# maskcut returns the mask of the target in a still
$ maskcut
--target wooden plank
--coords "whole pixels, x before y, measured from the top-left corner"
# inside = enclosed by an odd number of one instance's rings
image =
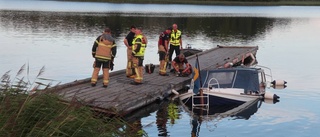
[[[90,82],[90,78],[79,80],[61,85],[53,88],[56,89],[57,93],[63,97],[66,101],[70,101],[74,98],[87,104],[95,109],[102,111],[111,112],[114,110],[123,114],[126,114],[148,104],[152,103],[158,98],[165,96],[173,89],[177,90],[182,89],[184,85],[190,83],[191,76],[187,77],[177,77],[172,74],[169,76],[158,76],[159,68],[157,65],[153,74],[144,73],[144,84],[140,85],[134,85],[128,84],[134,79],[127,78],[125,75],[125,70],[121,70],[110,73],[110,82],[108,88],[102,88],[102,82],[101,80],[102,76],[99,76],[97,87],[91,87]],[[215,48],[198,53],[199,62],[202,69],[212,69],[223,66],[227,62],[229,62],[236,58],[240,60],[248,53],[256,53],[259,47],[218,46]],[[196,59],[196,54],[187,58],[190,64],[194,66]]]

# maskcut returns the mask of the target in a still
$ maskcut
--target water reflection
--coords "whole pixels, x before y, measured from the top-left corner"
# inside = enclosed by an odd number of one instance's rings
[[[35,67],[39,68],[43,66],[52,70],[52,73],[47,72],[48,76],[53,79],[61,81],[64,83],[72,81],[76,79],[81,79],[89,77],[92,70],[88,66],[92,64],[92,59],[90,53],[92,44],[97,36],[100,35],[104,27],[108,26],[113,30],[112,34],[116,40],[118,47],[119,53],[115,60],[115,70],[124,69],[126,63],[122,56],[126,53],[123,40],[129,30],[128,28],[133,24],[144,27],[143,31],[149,40],[146,56],[145,63],[154,63],[158,62],[157,56],[157,43],[159,33],[172,24],[177,23],[182,31],[183,45],[191,44],[193,48],[204,49],[209,49],[218,45],[255,45],[255,41],[266,36],[269,31],[275,26],[291,24],[292,19],[245,17],[197,17],[193,16],[189,17],[153,17],[131,16],[124,16],[116,14],[86,13],[54,12],[24,11],[0,11],[0,47],[0,54],[5,57],[0,61],[1,64],[8,64],[0,68],[0,74],[12,69],[18,68],[25,63],[41,65]],[[62,59],[65,64],[69,64],[71,68],[67,69],[63,69],[65,65],[61,63]],[[72,71],[70,71],[74,68],[85,68]],[[72,76],[65,77],[67,74],[75,74]],[[7,46],[12,44],[12,40],[16,46]],[[21,59],[19,56],[27,57]],[[21,64],[16,63],[21,61]]]
[[[46,66],[46,77],[60,81],[67,82],[90,77],[92,70],[91,66],[93,61],[91,55],[91,50],[93,42],[106,25],[111,27],[119,49],[119,55],[115,61],[115,70],[124,69],[126,62],[121,55],[125,55],[125,47],[122,43],[123,39],[128,32],[128,28],[133,24],[143,26],[150,43],[147,48],[146,63],[158,62],[157,47],[158,34],[173,23],[177,23],[183,32],[183,45],[190,44],[195,48],[208,49],[218,45],[259,45],[259,62],[276,70],[275,75],[290,81],[290,88],[283,92],[278,92],[282,98],[281,103],[271,106],[263,105],[263,109],[259,108],[259,112],[251,116],[245,122],[242,120],[227,121],[233,117],[223,118],[219,128],[215,128],[215,136],[237,136],[245,130],[245,135],[252,136],[258,136],[262,134],[274,136],[308,136],[317,135],[319,127],[319,110],[313,104],[319,103],[319,90],[318,86],[319,78],[317,59],[309,56],[318,54],[317,50],[319,41],[319,7],[271,7],[217,7],[221,14],[217,16],[185,15],[181,17],[177,14],[165,15],[153,17],[153,15],[147,16],[86,12],[59,12],[20,11],[0,10],[0,50],[1,60],[0,75],[11,69],[19,69],[25,62],[30,62],[30,71],[37,73],[42,66]],[[159,103],[140,110],[146,113],[134,113],[128,119],[128,123],[134,124],[136,120],[139,128],[134,129],[130,126],[126,128],[134,134],[141,133],[141,129],[145,130],[151,136],[163,135],[180,136],[190,136],[192,130],[188,113],[183,110],[180,105],[174,102],[178,108],[174,112],[178,112],[178,116],[168,117],[169,113],[168,107],[162,107]],[[212,136],[204,129],[206,125],[202,122],[193,128],[197,137],[200,132],[203,136]],[[268,14],[268,16],[248,16],[236,10],[229,14],[230,9],[242,9],[249,13],[257,14],[271,11],[276,14]],[[204,121],[198,117],[192,117],[195,122]],[[19,0],[20,6],[32,5],[29,3],[21,4]],[[294,15],[293,16],[278,16],[279,14]],[[89,10],[96,9],[89,5]],[[209,7],[215,12],[216,8]],[[296,65],[302,62],[305,65]],[[16,8],[19,4],[11,6]],[[38,6],[33,3],[33,7]],[[265,126],[269,126],[267,131]],[[182,6],[183,10],[187,9]],[[291,129],[299,129],[294,131]]]
[[[156,123],[158,130],[159,133],[158,134],[159,137],[164,137],[168,136],[167,126],[165,125],[167,125],[168,117],[168,105],[167,103],[163,105],[157,110],[156,115]]]
[[[255,114],[261,106],[263,102],[263,100],[258,99],[248,102],[247,102],[241,105],[233,105],[213,106],[208,107],[210,108],[193,107],[187,106],[183,104],[182,105],[185,111],[188,112],[191,118],[190,122],[192,127],[191,136],[192,137],[198,137],[200,134],[201,125],[203,122],[208,129],[208,130],[212,132],[217,128],[218,128],[218,124],[225,118],[231,117],[234,120],[239,119],[243,119],[248,120],[251,116]],[[275,103],[277,102],[272,102]]]
[[[149,128],[154,125],[156,126],[157,131],[157,135],[160,137],[165,137],[170,136],[170,132],[169,130],[175,123],[176,125],[176,121],[180,119],[182,109],[181,111],[178,106],[180,106],[179,101],[177,100],[165,99],[165,100],[158,102],[153,103],[149,105],[148,106],[138,110],[137,111],[126,116],[125,120],[130,122],[128,123],[138,123],[142,124],[142,128],[139,129],[144,129]],[[146,117],[150,116],[151,113],[154,113],[155,121],[146,121],[148,122],[142,121],[142,122],[140,121]],[[151,136],[156,134],[156,133],[151,133]]]
[[[174,99],[171,99],[160,102],[154,103],[131,114],[126,116],[125,120],[132,126],[126,130],[132,135],[142,136],[143,131],[147,131],[148,136],[148,134],[152,136],[157,135],[161,137],[180,135],[179,133],[189,131],[191,137],[200,137],[200,129],[206,129],[211,132],[214,132],[218,128],[220,123],[225,119],[238,120],[240,119],[245,120],[249,120],[253,115],[257,113],[259,108],[265,103],[269,104],[273,104],[278,103],[271,100],[262,100],[258,99],[240,105],[236,105],[210,106],[209,109],[199,108],[193,108],[189,107],[182,103],[178,98]],[[186,128],[178,127],[184,131],[178,131],[172,132],[176,129],[173,127],[177,124],[181,126],[181,123],[176,123],[176,121],[180,121],[183,116],[182,113],[186,113],[189,115],[184,119],[189,119],[190,124],[184,125]],[[152,133],[148,131],[152,126],[156,126],[156,129]],[[150,119],[154,119],[154,121],[150,121]],[[149,118],[154,117],[156,118]]]
[[[145,34],[152,37],[156,36],[167,27],[172,25],[172,23],[177,23],[187,38],[193,38],[203,34],[205,37],[215,41],[228,41],[231,39],[237,39],[241,41],[251,41],[257,38],[262,37],[275,26],[282,25],[287,26],[291,21],[291,19],[271,18],[243,17],[207,17],[203,18],[193,17],[136,17],[129,16],[125,17],[118,15],[107,14],[105,15],[91,13],[89,14],[76,13],[42,12],[32,11],[34,12],[22,11],[0,11],[1,24],[1,28],[9,32],[9,28],[19,32],[27,33],[25,32],[40,34],[37,36],[42,36],[41,34],[52,36],[51,34],[55,34],[58,33],[67,36],[91,35],[95,32],[101,32],[102,28],[108,26],[113,29],[115,38],[122,39],[124,34],[128,32],[128,26],[134,24],[138,26],[143,26]]]

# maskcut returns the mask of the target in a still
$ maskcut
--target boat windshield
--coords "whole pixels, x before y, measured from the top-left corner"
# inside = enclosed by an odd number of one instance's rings
[[[202,78],[204,82],[203,88],[204,87],[208,87],[208,84],[212,85],[212,87],[218,88],[218,82],[220,88],[241,88],[245,90],[246,91],[258,91],[259,89],[259,80],[258,71],[254,69],[225,69],[221,70],[217,69],[219,70],[210,70],[202,72],[201,73]],[[215,80],[210,80],[212,79],[217,79]]]
[[[219,84],[231,84],[233,83],[234,75],[235,72],[218,72],[216,73],[209,73],[208,76],[208,80],[211,80],[209,79],[214,78],[218,80]],[[214,80],[213,82],[215,82]]]

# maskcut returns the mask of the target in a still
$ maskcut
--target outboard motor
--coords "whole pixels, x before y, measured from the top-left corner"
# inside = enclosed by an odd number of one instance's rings
[[[287,85],[286,87],[287,82],[283,80],[275,80],[271,82],[272,85],[271,86],[275,89],[283,89],[287,87]]]

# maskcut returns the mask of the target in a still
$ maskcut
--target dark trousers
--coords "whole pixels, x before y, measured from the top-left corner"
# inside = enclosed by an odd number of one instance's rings
[[[159,56],[159,61],[164,60],[165,60],[166,52],[162,51],[160,51],[158,52]]]
[[[111,61],[107,60],[105,61],[101,61],[97,59],[96,59],[94,63],[94,70],[92,75],[91,82],[92,84],[96,84],[98,80],[98,75],[101,68],[102,66],[103,70],[103,85],[107,86],[109,82],[109,70]]]
[[[177,57],[180,53],[180,46],[174,46],[170,44],[169,53],[169,59],[170,63],[172,60],[172,56],[174,51],[175,51]]]
[[[101,68],[102,65],[102,68],[110,68],[110,65],[111,61],[107,60],[109,61],[101,61],[96,59],[94,64],[94,68]]]

